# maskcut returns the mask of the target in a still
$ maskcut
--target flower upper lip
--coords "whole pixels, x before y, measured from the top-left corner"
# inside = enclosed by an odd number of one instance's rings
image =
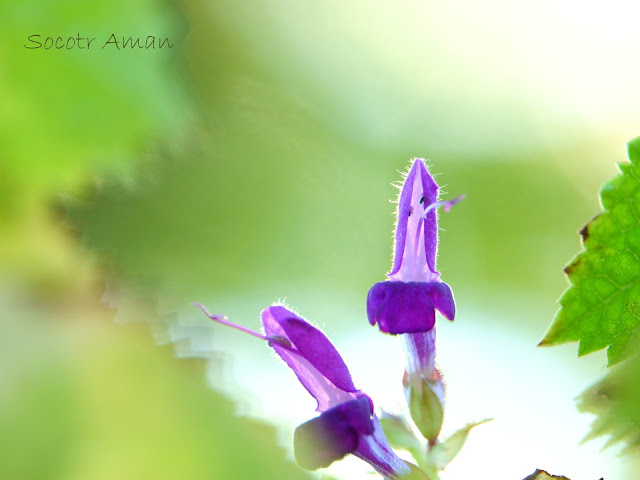
[[[435,281],[439,275],[435,268],[437,248],[437,215],[435,209],[430,209],[424,217],[423,213],[428,206],[437,202],[439,187],[429,173],[423,160],[418,158],[414,162],[406,178],[399,197],[397,213],[397,223],[395,239],[395,251],[392,269],[388,275],[391,280]]]
[[[398,201],[394,259],[393,266],[388,276],[389,280],[404,281],[417,281],[428,282],[437,281],[440,275],[436,268],[436,260],[438,240],[437,207],[444,206],[445,210],[462,199],[463,195],[447,202],[438,202],[439,187],[430,174],[423,160],[417,157],[405,179]]]
[[[302,384],[318,402],[317,411],[322,412],[340,403],[356,399],[359,391],[354,385],[349,371],[341,356],[333,345],[322,332],[297,315],[281,305],[274,305],[263,310],[261,317],[267,339],[276,337],[285,339],[289,342],[290,347],[284,345],[277,341],[269,342],[272,347],[294,372]]]

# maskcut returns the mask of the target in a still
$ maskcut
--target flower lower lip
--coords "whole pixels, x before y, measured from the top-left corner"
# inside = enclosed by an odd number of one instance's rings
[[[424,332],[431,330],[435,323],[435,309],[451,321],[455,314],[455,306],[451,290],[447,284],[439,281],[431,282],[410,282],[386,281],[375,284],[369,291],[367,299],[367,313],[371,326],[377,323],[381,331],[392,334],[400,334]]]
[[[297,463],[304,468],[310,470],[327,467],[332,463],[355,451],[358,447],[361,435],[371,435],[374,431],[374,426],[371,418],[372,412],[368,398],[362,397],[338,405],[323,413],[319,416],[302,424],[297,427],[294,436],[294,453]]]

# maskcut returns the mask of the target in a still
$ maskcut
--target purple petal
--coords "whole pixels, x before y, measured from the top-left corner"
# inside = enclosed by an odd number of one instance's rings
[[[424,240],[426,259],[428,267],[431,272],[436,273],[436,258],[438,239],[437,214],[436,209],[432,208],[427,214],[423,224],[424,232]],[[420,171],[422,182],[422,188],[423,208],[431,204],[436,202],[438,198],[438,186],[427,170],[422,160],[415,161],[420,165]]]
[[[435,308],[448,319],[453,320],[455,313],[455,305],[450,287],[445,282],[404,282],[387,281],[377,283],[369,290],[367,301],[367,315],[371,325],[378,323],[380,330],[387,333],[396,334],[426,332],[432,329],[435,323]]]
[[[297,462],[300,466],[309,470],[326,467],[335,461],[356,450],[362,436],[371,435],[374,431],[374,425],[371,418],[372,412],[368,398],[362,397],[356,400],[348,401],[330,409],[313,419],[297,427],[294,436],[294,454]]]
[[[373,419],[374,431],[372,435],[361,436],[358,447],[353,454],[370,464],[372,467],[386,479],[394,479],[416,472],[416,478],[427,478],[424,474],[418,475],[420,471],[397,456],[389,444],[384,434],[378,418],[374,415]]]
[[[397,223],[395,239],[395,249],[393,266],[389,276],[396,275],[402,267],[404,254],[407,247],[407,241],[411,242],[419,234],[418,230],[423,229],[425,258],[428,269],[436,275],[435,263],[438,239],[437,222],[437,215],[435,209],[430,210],[423,221],[419,221],[420,216],[427,206],[437,201],[438,193],[438,186],[429,173],[422,159],[415,159],[412,167],[404,182],[399,199],[397,213]],[[413,188],[417,178],[420,185]],[[408,218],[413,215],[411,225]]]
[[[286,348],[274,340],[270,344],[282,359],[288,364],[303,385],[318,402],[318,411],[324,411],[335,405],[355,398],[354,393],[358,391],[353,384],[348,368],[336,349],[322,332],[294,313],[282,306],[272,306],[263,310],[261,316],[266,336],[283,340],[289,343],[292,348]]]
[[[411,203],[412,198],[413,186],[418,168],[418,160],[413,165],[403,184],[398,203],[397,214],[397,225],[395,239],[395,250],[393,267],[390,275],[396,274],[399,270],[401,266],[406,240],[408,219],[412,212],[412,207]]]

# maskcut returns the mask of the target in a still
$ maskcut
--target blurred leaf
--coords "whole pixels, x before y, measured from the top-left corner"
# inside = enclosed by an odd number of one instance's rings
[[[0,34],[0,64],[4,73],[0,94],[5,100],[0,108],[0,128],[5,134],[1,147],[4,175],[27,188],[65,189],[74,186],[96,167],[117,169],[138,157],[139,147],[157,135],[165,134],[183,118],[186,96],[171,67],[181,46],[184,29],[181,19],[169,3],[152,0],[138,0],[131,2],[120,0],[103,4],[69,0],[50,3],[33,0],[18,3],[3,2],[0,12],[3,24]],[[169,38],[177,45],[172,50],[140,50],[101,48],[110,35],[143,35],[142,31]],[[96,37],[89,48],[62,50],[40,48],[32,50],[23,47],[31,34],[39,34],[43,40],[48,36],[76,37]]]
[[[12,308],[10,317],[21,320],[0,323],[0,333],[12,335],[9,342],[20,341],[19,346],[0,349],[2,389],[0,393],[0,478],[33,480],[128,479],[153,478],[157,480],[184,479],[259,479],[268,478],[307,479],[311,476],[285,458],[285,452],[279,447],[274,428],[262,422],[238,416],[231,401],[206,386],[201,362],[176,360],[170,348],[159,348],[150,342],[147,327],[118,327],[99,310],[86,310],[79,315],[64,311],[65,318],[79,316],[63,328],[54,327],[55,322],[36,323],[30,318],[34,313]]]
[[[427,456],[427,462],[433,466],[437,470],[443,470],[455,457],[459,453],[467,439],[470,431],[474,427],[490,421],[492,419],[486,419],[484,420],[470,423],[457,431],[447,439],[434,445],[430,450]]]
[[[584,250],[575,257],[565,270],[572,285],[560,298],[561,308],[540,345],[552,345],[579,340],[579,356],[607,347],[608,364],[612,365],[637,352],[640,332],[640,228],[640,137],[628,143],[630,162],[618,165],[622,173],[603,186],[600,194],[604,212],[589,222],[581,231]]]
[[[172,2],[157,0],[120,0],[104,3],[64,0],[53,2],[27,0],[23,2],[0,2],[0,70],[2,74],[0,85],[0,196],[0,270],[14,281],[18,280],[40,285],[51,283],[56,276],[73,270],[62,258],[70,255],[66,238],[61,238],[58,221],[51,212],[51,200],[62,194],[77,193],[91,180],[103,174],[127,174],[147,156],[148,145],[157,139],[177,136],[177,127],[184,125],[189,113],[188,95],[177,70],[186,29],[182,18]],[[169,38],[175,45],[173,49],[151,50],[101,48],[111,34],[146,38],[147,34]],[[46,37],[83,38],[83,49],[29,49],[24,47],[30,35],[39,35],[42,43]],[[89,37],[95,38],[87,49]]]
[[[638,380],[640,376],[640,359],[636,357],[610,370],[604,378],[584,392],[578,399],[578,407],[580,411],[595,414],[596,418],[589,433],[583,441],[587,441],[600,436],[610,436],[603,449],[618,443],[626,443],[625,453],[631,451],[637,452],[637,448],[640,444],[640,384]]]

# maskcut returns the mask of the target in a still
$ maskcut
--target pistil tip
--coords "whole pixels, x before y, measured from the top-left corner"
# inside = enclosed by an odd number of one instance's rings
[[[462,194],[447,202],[446,203],[443,208],[445,212],[448,212],[451,208],[452,206],[466,198],[466,194]]]
[[[218,322],[223,321],[228,319],[229,318],[225,315],[210,314],[208,311],[201,303],[197,302],[193,302],[192,305],[197,307],[201,309],[205,314],[208,317],[212,320]]]

